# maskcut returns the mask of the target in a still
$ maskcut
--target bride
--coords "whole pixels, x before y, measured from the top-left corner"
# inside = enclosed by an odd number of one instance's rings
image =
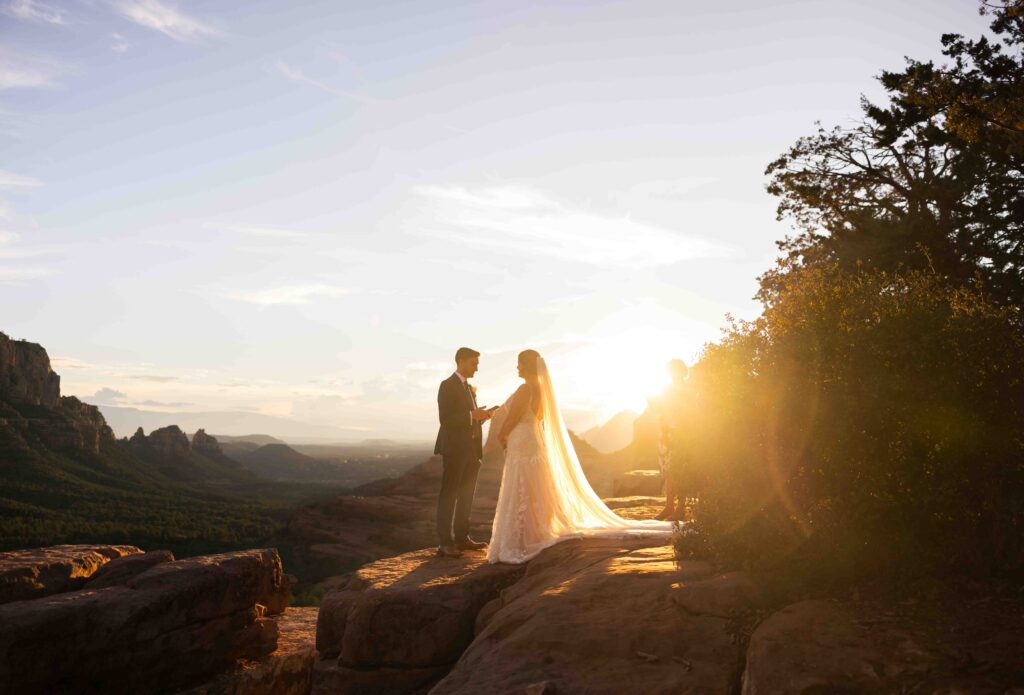
[[[525,350],[518,355],[518,372],[524,382],[502,407],[505,416],[498,438],[505,452],[505,462],[487,558],[489,562],[522,563],[532,558],[542,550],[562,540],[587,536],[619,537],[642,536],[669,536],[674,528],[672,522],[626,520],[612,512],[596,494],[585,477],[558,408],[553,385],[544,360],[535,350]]]

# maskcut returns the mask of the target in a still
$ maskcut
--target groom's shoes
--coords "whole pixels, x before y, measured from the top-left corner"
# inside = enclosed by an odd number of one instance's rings
[[[437,551],[437,555],[441,557],[458,558],[462,556],[462,552],[454,545],[441,545]]]
[[[483,542],[478,542],[468,538],[462,541],[456,542],[455,547],[461,551],[471,551],[482,550],[486,548],[487,544]]]

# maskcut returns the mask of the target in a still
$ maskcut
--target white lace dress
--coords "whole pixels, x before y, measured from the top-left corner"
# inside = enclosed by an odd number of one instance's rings
[[[669,538],[674,530],[673,522],[623,519],[609,509],[592,488],[579,461],[558,407],[555,391],[543,359],[538,357],[538,383],[540,387],[542,417],[537,417],[529,408],[509,434],[502,481],[495,513],[488,555],[489,562],[524,563],[554,543],[572,538],[589,537],[617,538],[646,537]],[[508,413],[511,397],[503,407]]]
[[[487,557],[489,562],[524,563],[542,550],[568,537],[561,533],[568,525],[561,510],[550,463],[547,459],[541,422],[528,407],[521,419],[509,433],[503,473]]]

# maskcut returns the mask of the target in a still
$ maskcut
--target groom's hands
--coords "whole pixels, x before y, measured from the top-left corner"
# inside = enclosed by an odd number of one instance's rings
[[[478,408],[471,411],[471,417],[473,422],[482,422],[488,420],[492,417],[494,410],[491,410],[483,408]]]

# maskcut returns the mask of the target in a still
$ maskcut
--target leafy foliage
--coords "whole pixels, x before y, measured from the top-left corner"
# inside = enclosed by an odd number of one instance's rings
[[[693,372],[700,408],[684,425],[688,434],[680,452],[680,484],[695,498],[697,524],[717,551],[743,565],[767,566],[804,561],[821,571],[843,573],[902,564],[919,568],[952,567],[980,572],[1020,568],[1024,544],[1024,332],[1017,309],[1000,306],[978,288],[951,286],[934,272],[914,271],[899,275],[862,271],[846,272],[834,266],[807,268],[790,273],[778,300],[756,322],[735,324],[721,343],[709,347]]]
[[[760,298],[770,304],[781,290],[779,280],[792,266],[834,262],[848,270],[856,266],[889,271],[930,266],[953,281],[963,282],[979,274],[997,302],[1020,304],[1024,295],[1024,129],[1024,18],[1016,2],[998,8],[991,28],[1003,41],[967,40],[955,33],[942,36],[943,52],[952,62],[944,66],[910,60],[902,72],[883,72],[880,80],[890,99],[883,107],[863,100],[863,120],[853,128],[819,129],[815,135],[800,138],[788,151],[768,166],[769,192],[779,197],[778,217],[794,220],[800,233],[779,243],[786,256],[781,265],[763,276]]]
[[[863,103],[864,120],[854,128],[826,130],[802,139],[768,167],[770,192],[780,197],[779,217],[794,220],[800,233],[779,243],[784,256],[760,281],[764,314],[752,322],[734,322],[720,342],[707,346],[691,377],[695,404],[679,416],[684,435],[676,442],[673,474],[684,493],[694,498],[694,531],[677,537],[682,556],[712,553],[742,566],[844,580],[880,571],[1024,573],[1024,265],[1024,12],[1019,1],[984,7],[995,15],[992,28],[1002,43],[944,35],[945,66],[909,61],[905,70],[880,77],[891,99],[885,107]]]

